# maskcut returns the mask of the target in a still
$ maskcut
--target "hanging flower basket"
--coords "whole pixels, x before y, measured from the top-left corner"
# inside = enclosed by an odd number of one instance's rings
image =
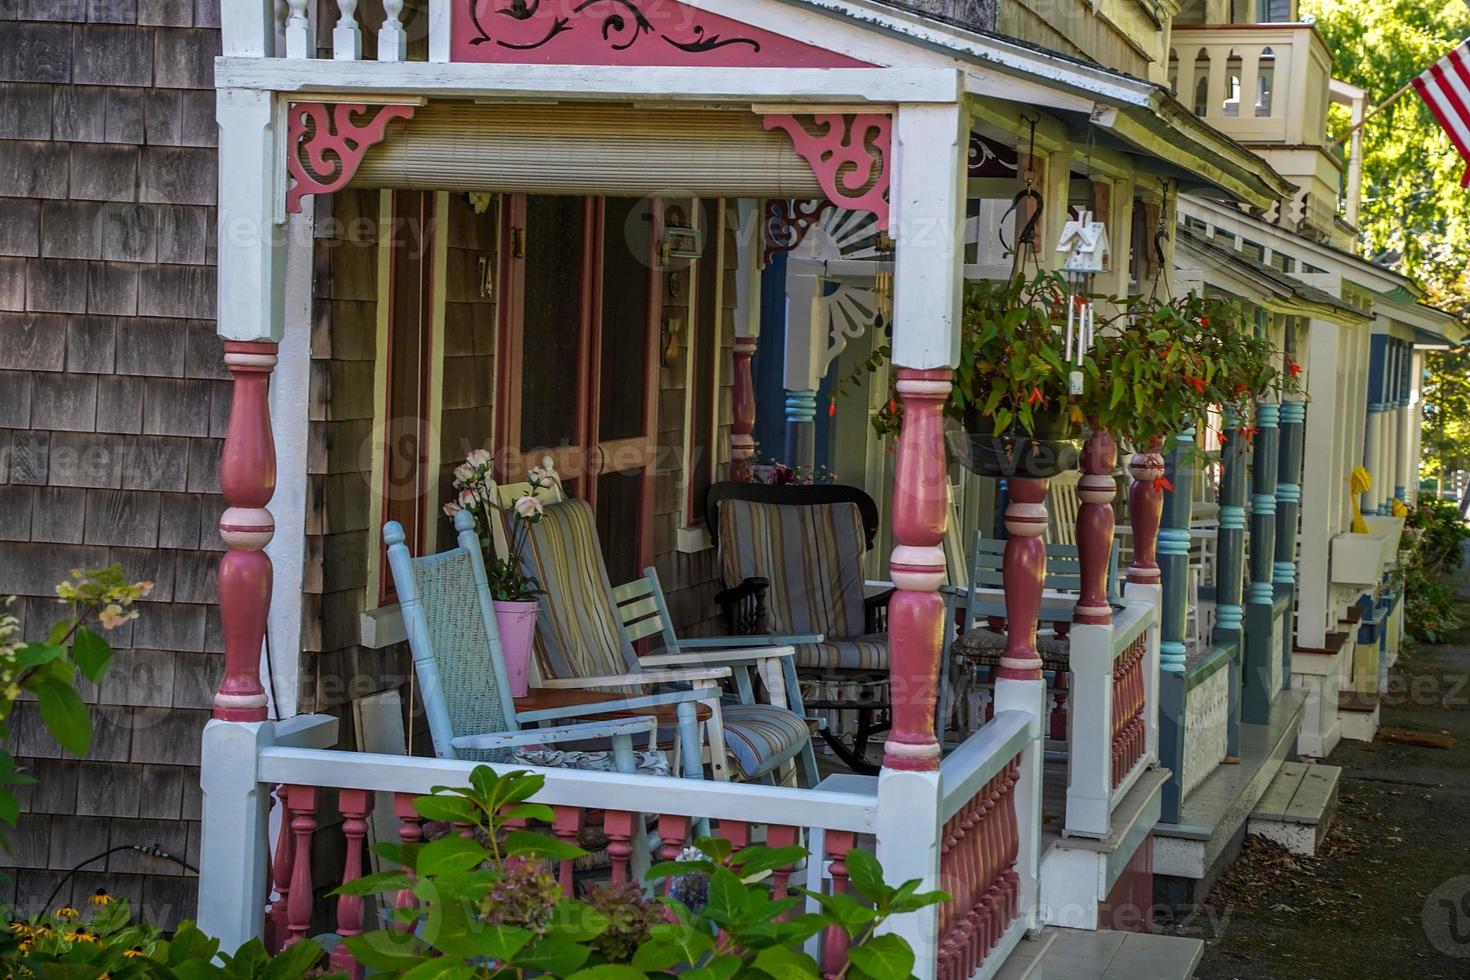
[[[1080,446],[1075,428],[1065,414],[1057,410],[1040,410],[1033,415],[1033,431],[1029,432],[1015,419],[1000,433],[995,432],[994,417],[980,414],[978,408],[970,407],[964,413],[963,429],[953,428],[949,434],[950,451],[956,460],[975,474],[994,478],[1051,478],[1076,467]]]

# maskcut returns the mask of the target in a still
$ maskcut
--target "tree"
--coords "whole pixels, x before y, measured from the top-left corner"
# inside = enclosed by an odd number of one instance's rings
[[[1363,196],[1359,219],[1362,254],[1410,276],[1427,290],[1430,303],[1463,316],[1470,315],[1470,192],[1460,183],[1467,166],[1420,98],[1409,92],[1365,125],[1363,144]],[[1378,0],[1301,0],[1302,17],[1313,17],[1334,55],[1333,75],[1368,90],[1371,105],[1380,102],[1453,48],[1470,33],[1470,7],[1462,0]],[[1427,355],[1423,460],[1427,475],[1442,475],[1470,466],[1470,353],[1460,349]],[[1345,132],[1350,123],[1342,107],[1334,106],[1329,127],[1333,136]]]

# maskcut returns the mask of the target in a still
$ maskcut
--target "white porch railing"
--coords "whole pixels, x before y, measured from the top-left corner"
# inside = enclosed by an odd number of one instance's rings
[[[1152,598],[1130,598],[1110,626],[1074,625],[1070,641],[1071,690],[1069,720],[1068,781],[1064,827],[1067,835],[1106,838],[1111,834],[1111,814],[1144,771],[1156,763],[1158,739],[1158,691],[1159,609]],[[1157,590],[1143,591],[1134,586],[1129,591],[1157,595]]]
[[[551,833],[574,841],[588,811],[601,811],[613,878],[634,876],[634,835],[643,815],[656,815],[661,857],[672,858],[693,838],[698,820],[708,820],[739,848],[761,834],[772,844],[805,842],[817,852],[804,868],[775,872],[775,887],[784,893],[789,883],[828,893],[846,888],[845,853],[854,846],[876,846],[891,882],[920,878],[925,888],[943,887],[956,901],[889,924],[916,947],[918,977],[990,977],[1035,919],[1040,821],[1040,727],[1030,711],[1006,710],[943,762],[940,773],[885,772],[876,780],[850,780],[853,790],[800,789],[546,768],[546,784],[536,796],[556,813]],[[229,950],[258,935],[271,947],[325,931],[350,936],[365,929],[362,900],[341,900],[329,925],[313,919],[315,893],[336,882],[314,881],[311,857],[318,834],[344,835],[348,857],[343,881],[359,877],[370,815],[392,813],[392,828],[376,827],[376,835],[421,840],[422,828],[410,801],[437,786],[468,785],[474,762],[335,751],[336,718],[305,716],[280,723],[208,723],[201,762],[204,797],[198,924]],[[834,928],[807,948],[831,973],[846,963],[847,935]],[[319,810],[333,804],[343,817],[340,828],[320,829]],[[271,807],[282,806],[274,848],[267,842]],[[927,836],[914,815],[931,814],[935,825]],[[572,889],[570,863],[560,868],[563,889]],[[353,968],[343,946],[333,967]],[[891,814],[880,814],[880,799],[897,801]],[[375,796],[391,796],[392,807],[374,806]]]

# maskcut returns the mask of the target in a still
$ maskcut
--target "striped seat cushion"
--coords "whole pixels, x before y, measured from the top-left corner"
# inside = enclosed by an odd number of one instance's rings
[[[769,632],[781,634],[820,633],[829,639],[846,640],[864,634],[863,579],[861,561],[866,546],[859,508],[853,503],[814,505],[773,504],[742,500],[722,500],[719,505],[721,573],[726,587],[735,587],[748,578],[759,577],[770,581],[766,598]]]
[[[542,677],[561,679],[625,674],[639,670],[636,654],[625,635],[614,603],[591,506],[584,500],[575,499],[547,505],[540,521],[530,526],[523,558],[525,570],[539,579],[545,592],[540,598],[535,645],[538,668]]]
[[[728,758],[740,780],[756,780],[793,758],[800,752],[810,734],[806,721],[786,708],[765,704],[724,704],[721,708]],[[673,744],[677,738],[676,727],[660,728],[659,744]]]
[[[803,670],[822,669],[875,671],[887,671],[889,664],[887,634],[870,634],[849,640],[826,640],[820,643],[796,645],[795,661],[798,668]]]

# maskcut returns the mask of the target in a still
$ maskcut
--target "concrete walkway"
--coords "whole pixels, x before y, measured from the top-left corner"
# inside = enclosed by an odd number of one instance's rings
[[[1196,976],[1209,980],[1369,980],[1470,977],[1470,630],[1462,630],[1449,645],[1408,649],[1396,667],[1383,700],[1385,728],[1454,736],[1451,748],[1422,747],[1379,739],[1373,743],[1344,742],[1328,761],[1343,768],[1339,817],[1318,859],[1297,858],[1254,840],[1192,920],[1177,925],[1174,932],[1206,939],[1205,956]],[[1470,623],[1469,601],[1461,614]]]

